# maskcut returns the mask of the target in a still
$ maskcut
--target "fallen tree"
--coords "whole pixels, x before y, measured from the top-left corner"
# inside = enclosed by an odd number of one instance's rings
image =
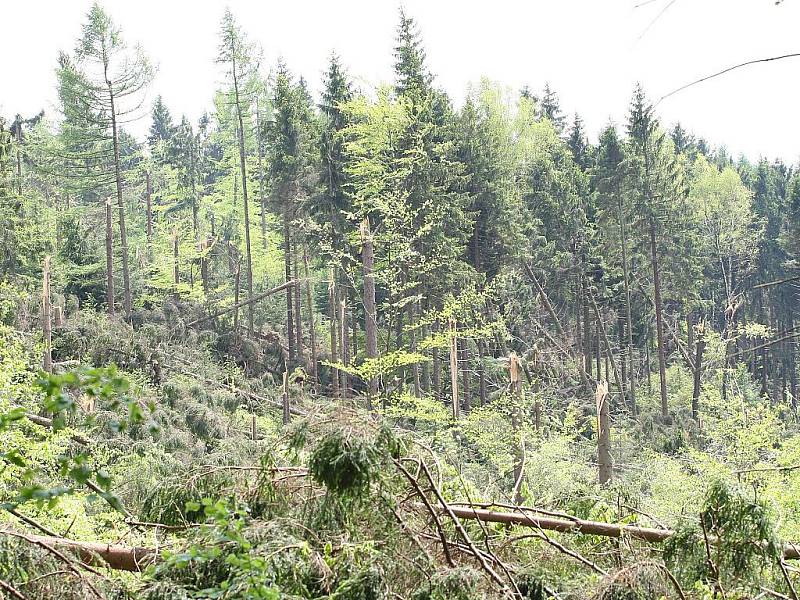
[[[23,534],[14,531],[2,530],[0,534],[20,539],[49,551],[57,550],[58,551],[67,550],[87,565],[105,567],[117,570],[136,572],[140,571],[155,560],[157,553],[155,549],[150,548],[93,542],[84,542],[61,537]]]
[[[297,284],[297,280],[291,280],[244,301],[236,303],[228,307],[221,309],[210,315],[205,316],[190,322],[185,326],[191,327],[226,314],[236,309],[259,301]]]
[[[618,538],[626,536],[653,543],[663,542],[675,534],[673,530],[652,528],[585,520],[567,516],[560,518],[536,514],[534,509],[526,509],[511,511],[496,511],[476,506],[448,504],[444,507],[435,507],[437,512],[450,514],[461,519],[475,519],[483,522],[500,523],[573,534],[579,534]],[[118,570],[137,572],[157,560],[157,550],[150,548],[91,542],[82,542],[54,536],[20,535],[15,532],[0,531],[1,535],[12,535],[40,545],[69,550],[76,554],[85,565],[104,566]],[[792,543],[785,543],[783,551],[783,559],[800,560],[800,547]]]
[[[675,530],[643,527],[584,520],[574,517],[559,518],[535,514],[534,509],[503,512],[470,506],[460,506],[448,505],[448,511],[460,518],[475,519],[485,522],[502,523],[567,533],[592,535],[618,538],[626,536],[654,543],[662,542],[675,534]],[[784,559],[800,559],[800,546],[790,542],[784,545],[783,554]],[[442,513],[446,509],[439,508]]]

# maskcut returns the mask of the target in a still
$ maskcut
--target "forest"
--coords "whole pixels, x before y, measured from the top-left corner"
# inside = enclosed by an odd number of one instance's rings
[[[513,90],[487,78],[470,85],[463,103],[445,93],[430,70],[418,24],[400,9],[394,34],[394,81],[363,90],[336,54],[321,58],[325,86],[318,98],[286,61],[266,61],[230,10],[220,20],[215,65],[221,74],[212,109],[196,122],[170,112],[170,99],[151,95],[155,64],[99,4],[92,5],[73,48],[53,57],[58,104],[0,120],[0,599],[194,599],[635,600],[798,599],[800,578],[800,423],[798,413],[800,170],[778,159],[737,157],[678,124],[663,123],[645,89],[634,87],[624,122],[610,123],[592,140],[580,115],[566,116],[553,88]],[[146,140],[129,132],[144,119]]]

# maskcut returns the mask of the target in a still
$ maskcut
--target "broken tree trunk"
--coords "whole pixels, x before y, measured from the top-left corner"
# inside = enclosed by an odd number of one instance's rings
[[[448,323],[450,344],[450,366],[451,376],[452,398],[452,411],[453,419],[457,421],[460,415],[460,410],[458,392],[458,345],[456,331],[456,325],[455,320],[451,318]]]
[[[288,383],[288,371],[285,371],[283,375],[282,397],[283,415],[283,424],[286,425],[290,422],[291,416],[291,410],[289,402]]]
[[[64,317],[63,314],[63,310],[61,306],[57,305],[53,307],[53,326],[57,329],[63,327],[63,321]]]

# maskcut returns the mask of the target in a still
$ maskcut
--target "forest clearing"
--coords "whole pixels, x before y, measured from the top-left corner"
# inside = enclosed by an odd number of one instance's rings
[[[432,71],[418,23],[402,7],[396,12],[391,82],[369,86],[330,53],[319,93],[283,59],[267,56],[230,9],[221,10],[213,69],[221,73],[212,108],[196,120],[172,114],[169,98],[151,94],[158,68],[101,4],[92,4],[72,48],[53,58],[57,103],[0,120],[0,599],[237,599],[592,600],[800,599],[800,422],[798,415],[800,169],[779,158],[737,156],[659,115],[659,101],[635,84],[623,123],[609,122],[594,136],[577,113],[568,118],[553,87],[513,89],[486,77],[468,87],[462,102],[450,96]],[[760,61],[756,59],[699,79],[683,89]]]

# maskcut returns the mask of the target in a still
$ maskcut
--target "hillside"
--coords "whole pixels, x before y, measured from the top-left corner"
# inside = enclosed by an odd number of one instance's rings
[[[458,106],[436,83],[414,20],[400,11],[393,83],[365,90],[333,54],[319,99],[283,60],[268,65],[229,9],[221,21],[217,60],[225,79],[214,93],[215,109],[196,122],[171,116],[168,98],[147,98],[154,64],[95,3],[74,50],[57,57],[58,109],[0,121],[0,599],[274,599],[280,598],[460,600],[798,598],[800,545],[800,429],[797,412],[797,305],[800,171],[778,160],[735,158],[679,125],[664,125],[641,85],[633,90],[627,120],[590,140],[579,116],[565,118],[554,89],[514,91],[484,78]],[[135,139],[126,129],[141,118],[150,123],[147,140]]]

